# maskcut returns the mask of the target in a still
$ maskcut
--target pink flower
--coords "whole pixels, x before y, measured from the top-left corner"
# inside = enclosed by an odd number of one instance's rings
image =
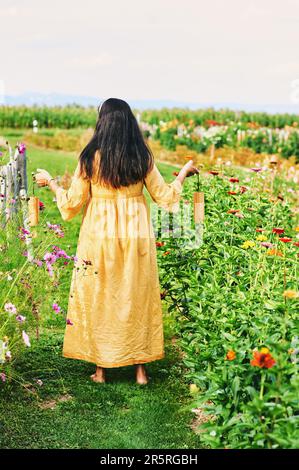
[[[59,313],[61,311],[61,307],[56,303],[53,303],[52,305],[52,309],[53,309],[55,313]]]
[[[1,374],[0,372],[0,381],[1,379],[3,383],[4,382],[6,381],[6,374],[2,372]]]
[[[26,145],[23,143],[22,143],[18,145],[18,150],[20,154],[24,154],[26,149]]]
[[[20,323],[21,323],[25,322],[26,318],[26,317],[19,314],[19,315],[16,316],[16,320]]]
[[[69,319],[67,319],[66,322],[67,325],[73,326],[73,322]]]
[[[46,268],[48,272],[50,277],[53,277],[54,276],[54,272],[51,264],[50,263],[46,263]]]
[[[5,311],[10,313],[12,314],[16,314],[17,312],[17,310],[14,304],[10,303],[6,303],[4,306]]]
[[[56,259],[57,259],[55,254],[49,252],[45,254],[43,258],[46,262],[46,263],[51,265],[55,263]]]
[[[267,248],[273,248],[274,246],[275,245],[269,242],[261,242],[260,245]]]
[[[22,336],[24,343],[27,347],[30,347],[31,345],[29,337],[25,331],[23,329],[22,334]]]
[[[43,263],[42,261],[37,259],[33,259],[33,261],[32,262],[38,266],[40,267],[44,264]]]

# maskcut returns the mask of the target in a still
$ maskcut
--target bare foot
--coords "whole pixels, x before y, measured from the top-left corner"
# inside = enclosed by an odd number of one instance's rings
[[[141,385],[147,384],[148,382],[148,378],[146,373],[145,366],[141,364],[138,364],[136,368],[136,382]]]
[[[105,371],[102,367],[98,367],[97,365],[96,372],[90,376],[93,381],[99,383],[105,383]]]

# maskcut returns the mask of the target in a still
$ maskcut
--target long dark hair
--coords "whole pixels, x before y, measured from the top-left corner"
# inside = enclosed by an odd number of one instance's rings
[[[91,179],[95,176],[95,170],[94,163],[96,150],[100,153],[99,166],[97,169],[96,181],[106,186],[111,186],[114,188],[118,188],[122,186],[128,186],[143,180],[148,172],[153,167],[153,156],[151,151],[144,139],[141,130],[135,117],[129,105],[124,100],[113,98],[108,98],[98,109],[98,117],[94,133],[90,141],[82,151],[79,158],[80,164],[80,173],[83,177]]]

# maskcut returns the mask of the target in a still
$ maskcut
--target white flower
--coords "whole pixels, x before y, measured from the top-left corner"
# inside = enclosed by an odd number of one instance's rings
[[[210,432],[210,436],[215,437],[216,435],[216,430],[215,432],[214,430]]]

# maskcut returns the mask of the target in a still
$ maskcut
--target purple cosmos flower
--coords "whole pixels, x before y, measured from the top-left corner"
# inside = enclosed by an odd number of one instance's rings
[[[48,272],[50,277],[53,277],[54,276],[54,272],[51,264],[50,263],[46,263],[46,268]]]
[[[43,259],[47,262],[46,263],[51,265],[55,263],[56,259],[57,259],[55,254],[48,252],[44,255]]]
[[[29,337],[27,333],[23,330],[22,332],[22,336],[24,343],[27,347],[30,347],[31,345]]]
[[[21,323],[25,322],[26,318],[26,317],[19,314],[16,316],[16,320],[20,323]]]
[[[10,303],[6,303],[4,306],[5,311],[10,313],[12,314],[16,314],[17,312],[17,310],[14,304]]]
[[[11,351],[6,351],[5,356],[7,360],[10,360],[12,358]]]
[[[52,306],[52,310],[53,308],[54,312],[58,314],[61,310],[61,308],[57,303],[53,303]]]
[[[26,149],[26,145],[24,143],[20,143],[18,146],[18,150],[20,154],[24,154]]]
[[[33,261],[32,262],[38,266],[40,267],[44,264],[43,263],[42,261],[37,259],[33,259]]]

